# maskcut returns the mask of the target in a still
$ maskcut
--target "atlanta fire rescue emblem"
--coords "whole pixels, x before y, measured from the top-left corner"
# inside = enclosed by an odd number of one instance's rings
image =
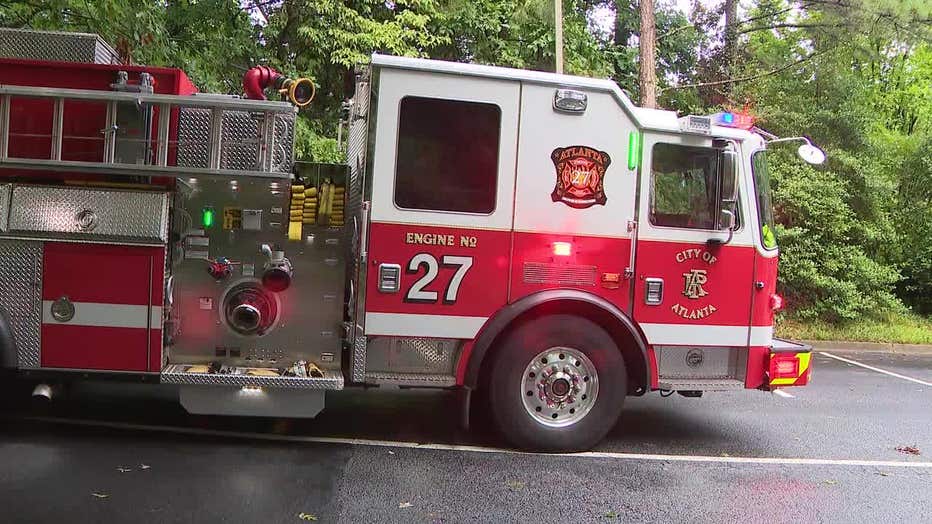
[[[556,184],[551,196],[554,202],[562,201],[568,206],[578,209],[588,208],[596,204],[604,205],[607,199],[605,194],[603,185],[605,172],[611,162],[609,154],[586,146],[571,146],[554,149],[551,155],[556,171]]]

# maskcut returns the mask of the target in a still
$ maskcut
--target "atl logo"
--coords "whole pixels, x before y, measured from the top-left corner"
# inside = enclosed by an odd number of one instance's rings
[[[683,295],[691,299],[698,299],[709,294],[702,286],[707,283],[707,271],[703,269],[693,269],[686,273],[683,273],[684,281],[684,286]]]
[[[672,312],[679,317],[690,320],[701,320],[718,311],[716,305],[710,301],[712,293],[708,292],[704,287],[709,281],[708,270],[717,263],[717,258],[708,251],[700,248],[689,248],[675,253],[675,259],[677,263],[693,265],[701,264],[708,267],[701,269],[684,268],[685,272],[681,273],[683,277],[683,285],[682,296],[687,297],[688,301],[682,303],[676,302],[671,305]],[[689,301],[699,301],[698,303]]]

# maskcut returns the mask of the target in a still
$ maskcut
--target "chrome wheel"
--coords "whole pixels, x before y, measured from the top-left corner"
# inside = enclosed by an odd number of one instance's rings
[[[551,427],[564,427],[572,425],[583,419],[595,404],[598,394],[598,378],[595,366],[587,356],[578,350],[567,347],[553,347],[538,354],[526,367],[521,384],[521,395],[525,409],[537,423]]]

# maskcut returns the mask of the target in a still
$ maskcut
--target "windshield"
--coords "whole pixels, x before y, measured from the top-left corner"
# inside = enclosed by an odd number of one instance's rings
[[[756,152],[752,156],[752,162],[758,208],[758,213],[763,245],[766,249],[775,249],[777,246],[774,223],[769,170],[766,155],[766,151],[761,150]]]

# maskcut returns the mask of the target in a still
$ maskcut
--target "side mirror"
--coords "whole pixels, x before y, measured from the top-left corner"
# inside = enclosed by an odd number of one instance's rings
[[[723,231],[730,231],[735,225],[736,215],[735,217],[738,188],[738,168],[739,158],[737,152],[731,149],[721,149],[720,166],[721,166],[720,179],[720,187],[717,218],[716,229]]]
[[[739,158],[737,152],[730,150],[722,150],[722,157],[721,190],[720,196],[723,202],[736,202],[738,189],[738,168]]]
[[[730,209],[721,209],[720,214],[719,221],[720,229],[725,230],[731,230],[735,227],[736,223],[736,216],[734,211]]]
[[[801,159],[810,164],[816,165],[821,164],[826,160],[826,155],[824,151],[809,143],[805,143],[798,148],[797,152]]]

